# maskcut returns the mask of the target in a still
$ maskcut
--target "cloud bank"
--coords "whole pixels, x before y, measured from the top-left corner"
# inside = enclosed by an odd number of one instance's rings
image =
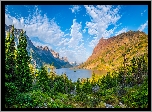
[[[120,6],[117,6],[115,9],[114,6],[108,5],[97,5],[96,7],[92,5],[85,5],[84,7],[86,8],[87,14],[91,17],[91,21],[90,22],[86,22],[86,26],[88,29],[88,33],[94,38],[89,44],[90,47],[94,48],[98,42],[101,37],[107,38],[110,37],[111,34],[113,34],[118,25],[116,24],[117,22],[121,17],[118,12],[119,12]],[[107,30],[110,25],[114,25],[113,29]]]
[[[56,46],[59,50],[58,51],[61,57],[66,56],[70,62],[75,61],[76,61],[79,63],[87,59],[86,54],[86,50],[83,44],[84,44],[82,38],[83,38],[82,31],[82,27],[81,23],[77,23],[75,18],[74,20],[73,18],[73,24],[72,24],[70,29],[70,33],[66,34],[65,33],[65,32],[61,30],[59,24],[58,26],[54,19],[52,19],[48,18],[46,14],[42,15],[41,13],[41,9],[40,11],[36,5],[34,8],[35,9],[33,13],[30,13],[28,17],[24,18],[25,17],[16,18],[18,17],[13,17],[7,12],[5,12],[5,24],[9,25],[14,24],[15,28],[19,29],[23,29],[27,32],[26,33],[32,41],[32,43],[36,46],[46,46],[46,45],[50,48],[52,48],[52,46]],[[79,7],[75,6],[73,7],[73,11],[78,11]],[[38,39],[42,42],[33,41],[35,40],[31,38],[36,38],[34,37],[38,37]],[[70,36],[70,38],[66,38],[66,36]],[[56,50],[55,48],[54,50]]]

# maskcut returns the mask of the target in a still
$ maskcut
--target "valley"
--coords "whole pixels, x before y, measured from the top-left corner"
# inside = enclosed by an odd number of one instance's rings
[[[135,31],[137,32],[130,31],[108,39],[101,38],[98,44],[94,49],[92,55],[88,58],[86,62],[78,66],[74,66],[74,70],[66,58],[59,58],[59,54],[54,51],[46,46],[45,47],[39,46],[35,47],[22,29],[19,33],[18,36],[14,35],[15,26],[11,26],[11,30],[7,31],[5,42],[5,56],[6,54],[5,62],[6,66],[5,79],[6,77],[5,85],[7,93],[5,96],[6,101],[5,108],[147,108],[148,106],[148,36],[143,32]],[[9,66],[15,64],[14,68]],[[14,46],[16,42],[17,46]],[[31,59],[32,61],[27,60]],[[19,40],[18,42],[17,37]]]

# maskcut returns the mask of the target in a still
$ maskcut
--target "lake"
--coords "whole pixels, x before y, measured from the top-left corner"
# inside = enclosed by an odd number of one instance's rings
[[[95,70],[81,69],[76,69],[76,72],[74,72],[74,69],[66,68],[63,68],[59,69],[55,69],[55,72],[59,75],[64,74],[62,73],[67,73],[65,74],[69,77],[67,78],[72,80],[72,82],[78,81],[77,80],[79,77],[80,79],[83,78],[90,78],[92,76],[93,70],[95,74],[102,74],[100,75],[107,73],[105,71]]]

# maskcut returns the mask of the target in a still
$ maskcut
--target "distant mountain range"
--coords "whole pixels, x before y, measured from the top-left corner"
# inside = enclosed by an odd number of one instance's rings
[[[72,67],[72,66],[68,61],[67,57],[65,57],[59,58],[59,53],[55,52],[54,50],[50,49],[46,46],[42,47],[43,46],[34,46],[32,42],[26,34],[26,31],[24,35],[26,36],[27,40],[27,49],[29,56],[33,57],[32,58],[31,62],[33,65],[36,61],[36,67],[39,68],[44,64],[50,64],[54,63],[52,64],[57,68],[68,67]],[[18,41],[21,30],[22,29],[16,29],[15,27],[14,31],[15,39],[15,43],[16,47],[18,45]],[[9,31],[11,29],[12,25],[7,26],[5,23],[5,32]]]
[[[87,60],[87,61],[80,65],[79,66],[78,68],[90,69],[105,70],[112,70],[116,68],[121,66],[123,63],[123,58],[122,54],[124,53],[128,54],[126,56],[128,63],[134,56],[138,56],[142,54],[147,53],[148,55],[148,35],[143,32],[137,31],[127,31],[129,32],[119,34],[119,35],[107,39],[101,38],[100,40],[96,47],[94,49],[92,54]]]

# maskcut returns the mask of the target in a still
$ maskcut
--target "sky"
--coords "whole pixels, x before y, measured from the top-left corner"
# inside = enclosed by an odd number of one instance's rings
[[[5,5],[5,24],[10,25],[14,24],[15,28],[24,30],[32,42],[36,46],[47,46],[55,51],[59,53],[60,57],[67,57],[69,62],[74,62],[81,63],[86,61],[92,53],[94,48],[102,37],[106,39],[119,34],[130,30],[135,31],[139,30],[144,32],[148,34],[148,5]]]

